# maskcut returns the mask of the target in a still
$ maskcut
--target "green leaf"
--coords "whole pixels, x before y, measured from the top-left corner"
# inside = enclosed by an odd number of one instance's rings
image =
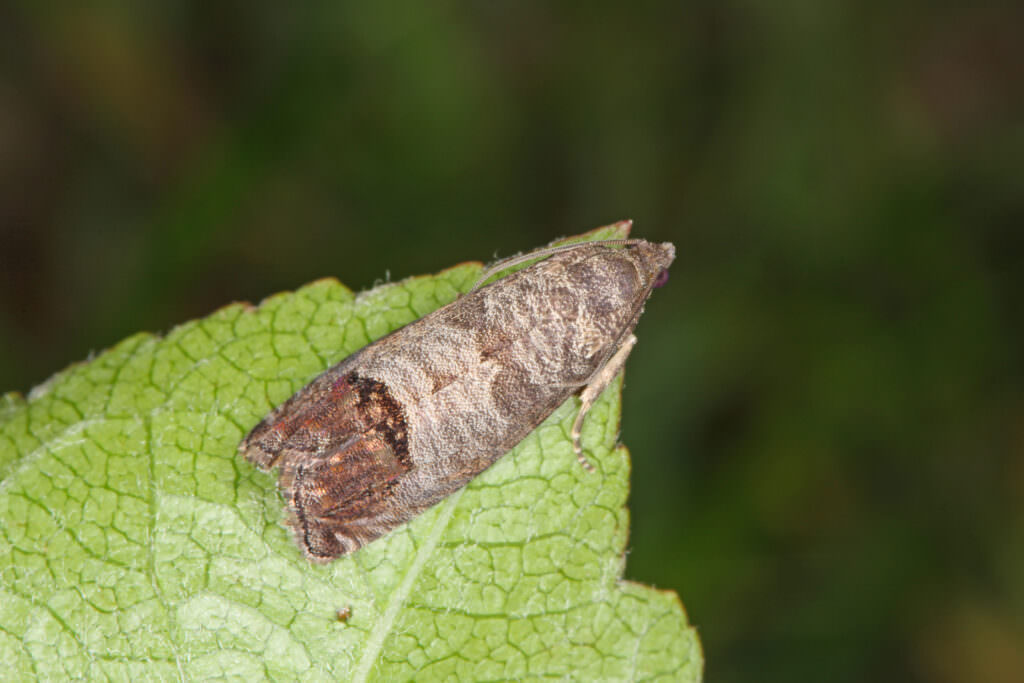
[[[577,464],[567,437],[577,402],[569,400],[519,446],[462,491],[354,555],[321,567],[307,563],[285,530],[274,475],[259,472],[235,455],[238,441],[267,411],[346,354],[458,297],[481,273],[479,264],[462,264],[439,274],[381,286],[355,296],[335,280],[322,280],[254,307],[236,304],[176,328],[162,339],[141,334],[55,376],[26,399],[7,395],[0,402],[0,664],[4,679],[107,678],[118,680],[291,679],[316,680],[450,680],[570,678],[589,680],[699,680],[702,670],[701,648],[676,596],[621,580],[627,531],[628,454],[617,440],[621,380],[607,391],[587,419],[583,438],[598,472],[589,474]],[[586,234],[589,239],[622,233],[624,225]],[[336,616],[343,607],[352,610],[347,621]]]

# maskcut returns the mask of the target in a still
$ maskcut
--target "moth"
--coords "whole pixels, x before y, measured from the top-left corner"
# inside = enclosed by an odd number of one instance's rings
[[[355,551],[423,512],[465,485],[521,441],[562,403],[576,393],[581,401],[571,432],[576,457],[585,468],[592,469],[582,453],[581,430],[586,412],[622,368],[637,339],[632,333],[652,289],[664,282],[676,252],[672,244],[630,239],[552,247],[503,261],[490,268],[470,292],[438,310],[383,337],[337,363],[267,415],[239,444],[240,455],[262,470],[279,467],[278,488],[288,506],[287,521],[303,553],[313,562],[326,562]],[[518,264],[540,257],[536,263],[482,286],[486,280]]]

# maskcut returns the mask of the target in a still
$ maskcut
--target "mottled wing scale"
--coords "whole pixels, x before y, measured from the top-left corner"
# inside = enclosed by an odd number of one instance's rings
[[[277,465],[279,459],[289,450],[286,446],[294,435],[309,424],[318,398],[326,395],[333,381],[345,370],[339,365],[318,377],[305,387],[274,409],[249,432],[239,445],[239,452],[250,462],[262,470],[267,470]]]
[[[389,530],[394,525],[375,521],[386,515],[386,504],[391,484],[411,468],[405,420],[399,407],[383,384],[354,374],[330,372],[297,394],[255,429],[242,447],[247,459],[265,468],[280,464],[279,489],[289,504],[289,523],[310,559],[325,561],[352,551]]]

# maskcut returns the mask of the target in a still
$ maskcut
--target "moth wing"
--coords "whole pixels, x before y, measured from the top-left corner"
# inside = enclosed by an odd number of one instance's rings
[[[350,373],[336,381],[304,410],[289,417],[288,424],[275,425],[286,437],[276,448],[280,471],[278,486],[288,503],[290,524],[301,547],[311,559],[323,562],[352,551],[383,534],[404,520],[374,522],[386,508],[391,490],[412,466],[408,451],[407,426],[401,409],[382,383]]]
[[[290,458],[283,462],[278,486],[288,503],[289,512],[288,521],[300,545],[310,558],[320,560],[328,560],[352,551],[388,531],[393,525],[369,529],[366,524],[385,500],[391,488],[408,469],[379,437],[375,429],[366,434],[356,436],[326,457],[306,460]]]
[[[357,352],[327,370],[266,415],[240,442],[238,452],[248,461],[263,470],[267,470],[277,465],[287,443],[305,428],[307,434],[315,428],[318,422],[323,423],[324,415],[317,416],[332,400],[332,394],[336,394],[336,386],[348,373],[361,353]]]

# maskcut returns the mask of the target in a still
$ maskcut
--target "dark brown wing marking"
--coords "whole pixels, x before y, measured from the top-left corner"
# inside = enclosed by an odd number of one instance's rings
[[[352,528],[352,521],[372,517],[398,479],[412,468],[409,452],[407,423],[402,409],[383,383],[350,373],[335,380],[321,392],[316,402],[303,409],[297,403],[295,415],[283,418],[274,429],[280,469],[278,485],[290,508],[289,522],[300,545],[311,559],[325,561],[355,549],[385,532]]]

